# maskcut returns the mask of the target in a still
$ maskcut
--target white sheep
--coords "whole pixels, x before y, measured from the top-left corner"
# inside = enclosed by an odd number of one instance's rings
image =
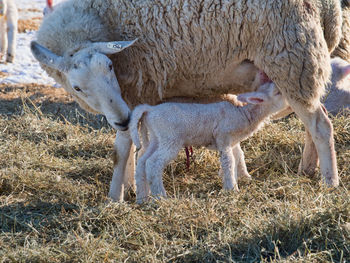
[[[14,0],[0,0],[0,60],[5,59],[6,56],[6,62],[13,62],[15,57],[16,49],[17,29],[18,15],[18,11],[16,6]]]
[[[339,0],[297,1],[251,0],[180,0],[139,1],[119,0],[69,0],[55,9],[50,18],[44,20],[37,34],[37,42],[32,43],[31,50],[47,72],[66,88],[85,109],[106,114],[110,124],[117,129],[126,131],[129,118],[130,109],[141,103],[156,104],[173,97],[211,97],[229,93],[237,94],[245,91],[253,82],[255,73],[249,82],[236,83],[237,70],[242,61],[249,60],[265,72],[270,79],[276,84],[312,135],[320,158],[320,166],[324,181],[331,186],[337,186],[339,182],[334,147],[332,124],[322,109],[319,100],[324,93],[330,74],[329,52],[333,51],[341,36],[341,9]],[[133,173],[125,173],[132,143],[128,131],[118,133],[115,144],[116,153],[118,162],[115,167],[109,195],[114,200],[123,200],[123,187],[133,177]],[[131,41],[137,38],[135,44],[121,52],[125,45],[117,40]],[[113,69],[118,79],[108,83]],[[109,57],[114,66],[109,69]],[[101,70],[94,74],[98,64]]]
[[[44,16],[45,16],[53,12],[53,0],[46,0],[46,5],[43,11]]]
[[[168,163],[176,157],[180,149],[186,146],[203,146],[218,150],[220,154],[221,167],[223,174],[223,188],[227,190],[238,190],[237,181],[238,165],[241,161],[241,167],[245,166],[243,153],[239,146],[239,142],[250,136],[261,127],[267,117],[285,108],[287,103],[273,83],[268,83],[259,87],[258,91],[239,95],[238,100],[249,103],[242,107],[238,107],[229,102],[222,102],[206,104],[178,103],[164,103],[156,106],[142,105],[137,106],[133,111],[130,123],[130,135],[137,148],[142,148],[139,138],[138,125],[140,121],[143,144],[146,148],[137,163],[135,178],[136,179],[137,197],[138,202],[143,202],[148,197],[148,183],[152,194],[156,197],[166,197],[162,181],[163,170]],[[246,171],[243,176],[251,177]]]

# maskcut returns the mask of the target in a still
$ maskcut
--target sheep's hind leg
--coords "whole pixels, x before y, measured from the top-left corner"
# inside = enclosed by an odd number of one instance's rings
[[[314,111],[311,111],[301,105],[292,105],[293,108],[296,113],[304,123],[307,129],[310,133],[318,154],[320,161],[320,167],[323,179],[327,185],[335,187],[339,185],[339,181],[337,168],[336,155],[334,147],[333,131],[333,127],[331,122],[326,114],[322,108],[321,104],[317,105]],[[307,151],[304,156],[308,155]],[[309,151],[311,149],[305,149]],[[302,167],[306,167],[305,165]]]
[[[124,201],[124,189],[127,190],[134,185],[134,153],[135,152],[131,151],[132,142],[128,132],[118,132],[115,142],[114,146],[115,152],[115,163],[113,175],[108,196],[114,201]]]

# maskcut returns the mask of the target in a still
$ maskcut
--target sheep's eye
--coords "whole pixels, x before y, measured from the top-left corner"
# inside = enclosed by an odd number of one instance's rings
[[[73,65],[74,69],[78,69],[78,65],[76,64]]]
[[[113,69],[113,65],[111,64],[109,64],[109,68],[111,72]]]
[[[80,92],[82,90],[78,87],[80,86],[75,86],[77,85],[73,86],[73,87],[76,91]]]

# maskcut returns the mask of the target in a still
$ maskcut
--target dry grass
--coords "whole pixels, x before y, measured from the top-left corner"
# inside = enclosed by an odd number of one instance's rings
[[[19,19],[18,22],[18,31],[19,33],[23,33],[29,31],[38,30],[39,27],[41,22],[41,18],[39,17],[33,17],[35,18],[27,19]]]
[[[341,185],[338,189],[327,189],[319,183],[319,178],[308,178],[296,174],[302,146],[303,131],[300,121],[293,117],[272,124],[242,144],[246,157],[248,169],[254,178],[251,182],[240,183],[240,193],[227,193],[220,190],[221,182],[217,174],[219,165],[217,153],[201,149],[195,149],[195,161],[187,172],[184,152],[167,167],[164,177],[165,185],[170,198],[160,202],[141,206],[134,204],[135,198],[131,193],[127,202],[120,204],[107,202],[106,196],[112,173],[112,162],[110,158],[114,134],[101,116],[94,116],[83,113],[76,104],[62,96],[50,96],[50,91],[42,92],[46,87],[8,87],[0,96],[0,262],[231,262],[348,262],[350,258],[350,178],[349,174],[350,158],[350,118],[340,117],[334,119]]]

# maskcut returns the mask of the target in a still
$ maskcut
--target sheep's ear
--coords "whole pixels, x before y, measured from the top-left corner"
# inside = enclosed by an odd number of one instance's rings
[[[237,98],[239,101],[252,104],[260,104],[266,101],[266,96],[264,93],[258,92],[252,92],[250,93],[246,93],[238,95]]]
[[[57,55],[48,49],[34,41],[32,41],[30,45],[31,51],[35,58],[41,63],[49,67],[56,69],[60,71],[64,71],[64,66],[63,57]]]
[[[122,41],[104,42],[100,42],[94,43],[92,44],[92,48],[93,48],[99,52],[100,52],[107,55],[108,54],[112,54],[120,52],[126,48],[129,47],[134,44],[137,40],[136,38],[135,40],[129,41]]]

